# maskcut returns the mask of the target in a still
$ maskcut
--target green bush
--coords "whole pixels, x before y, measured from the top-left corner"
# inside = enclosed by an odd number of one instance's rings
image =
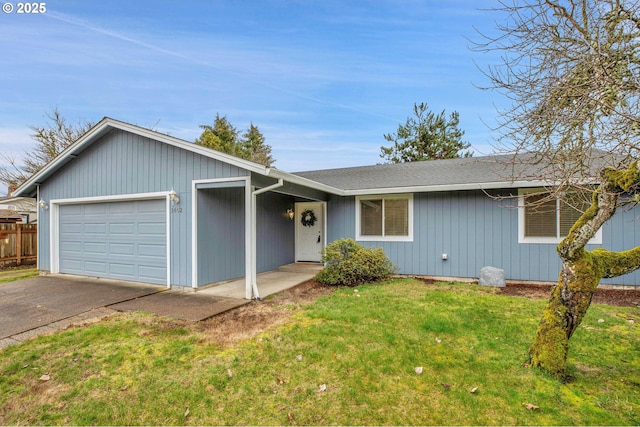
[[[381,248],[366,248],[351,239],[342,239],[332,242],[323,249],[322,260],[325,264],[325,268],[317,274],[316,278],[319,282],[330,285],[338,285],[355,286],[364,283],[386,279],[398,269],[386,256]]]

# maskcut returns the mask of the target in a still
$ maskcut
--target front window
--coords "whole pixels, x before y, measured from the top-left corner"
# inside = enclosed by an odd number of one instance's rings
[[[569,192],[564,194],[562,198],[550,197],[550,194],[542,189],[528,189],[520,191],[519,239],[520,243],[558,243],[567,236],[571,228],[590,204],[589,193],[581,192]],[[602,243],[602,235],[600,229],[589,243]]]
[[[412,195],[390,195],[388,196],[366,196],[356,198],[357,212],[357,240],[363,240],[378,241],[383,240],[408,241],[412,241],[412,222],[413,218],[412,209],[413,198]]]

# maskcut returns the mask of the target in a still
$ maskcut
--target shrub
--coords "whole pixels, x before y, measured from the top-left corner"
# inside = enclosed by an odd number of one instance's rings
[[[325,268],[317,274],[316,278],[319,282],[330,285],[338,285],[355,286],[364,283],[377,281],[387,278],[395,272],[397,268],[386,256],[381,248],[366,248],[351,239],[343,239],[332,242],[323,249],[322,260],[325,264]]]

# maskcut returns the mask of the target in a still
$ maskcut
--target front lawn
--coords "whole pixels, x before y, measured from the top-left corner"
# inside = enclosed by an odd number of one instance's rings
[[[383,283],[340,289],[311,303],[272,302],[254,304],[226,317],[226,323],[193,324],[141,314],[118,314],[98,323],[53,334],[0,350],[0,425],[27,424],[70,425],[293,425],[489,425],[640,425],[640,308],[594,305],[572,340],[569,365],[573,381],[561,382],[523,364],[545,301],[499,295],[492,289],[460,284],[428,284],[412,279],[395,279]],[[261,331],[250,328],[251,319],[271,318],[276,325]],[[237,323],[235,331],[221,333],[216,329]]]

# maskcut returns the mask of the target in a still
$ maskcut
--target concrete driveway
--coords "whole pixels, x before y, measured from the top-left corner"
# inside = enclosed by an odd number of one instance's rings
[[[29,338],[33,336],[57,330],[88,319],[103,317],[116,311],[144,311],[163,316],[169,316],[193,321],[202,320],[249,302],[241,299],[188,293],[168,290],[160,286],[103,279],[98,279],[61,275],[50,275],[0,284],[0,348]]]

